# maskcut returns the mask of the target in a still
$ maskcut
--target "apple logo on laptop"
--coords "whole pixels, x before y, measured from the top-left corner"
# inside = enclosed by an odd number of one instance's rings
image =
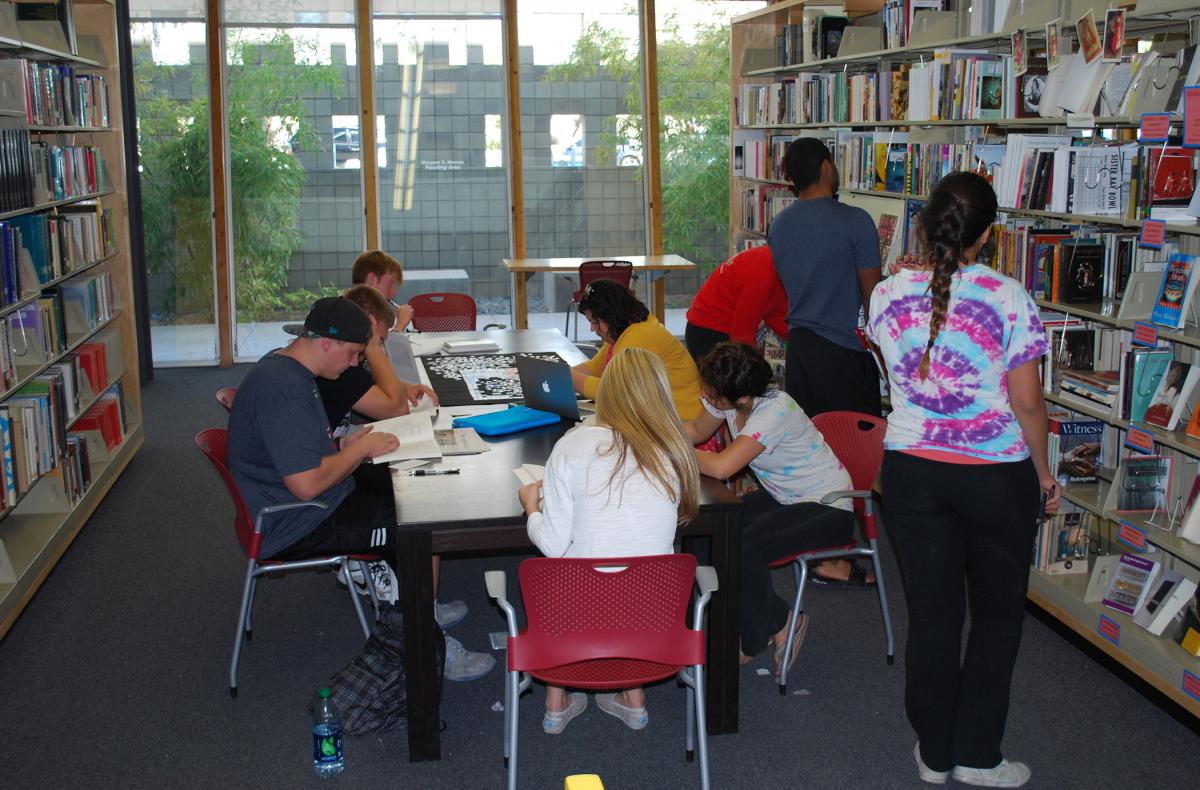
[[[550,387],[547,381],[542,381],[541,387],[546,394],[550,394]]]

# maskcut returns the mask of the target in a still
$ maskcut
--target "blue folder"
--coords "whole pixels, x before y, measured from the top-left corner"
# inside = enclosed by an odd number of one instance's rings
[[[454,428],[473,428],[479,434],[485,436],[497,436],[560,422],[560,416],[550,412],[533,409],[526,406],[518,406],[502,410],[468,417],[455,418],[452,424]]]

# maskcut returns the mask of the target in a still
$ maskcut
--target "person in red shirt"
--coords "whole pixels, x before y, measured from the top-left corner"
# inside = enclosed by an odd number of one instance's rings
[[[761,245],[739,253],[717,267],[701,287],[686,315],[685,344],[692,356],[698,361],[719,342],[732,341],[756,345],[756,336],[760,323],[764,322],[783,339],[788,335],[787,315],[788,305],[786,293],[776,273],[769,246]]]

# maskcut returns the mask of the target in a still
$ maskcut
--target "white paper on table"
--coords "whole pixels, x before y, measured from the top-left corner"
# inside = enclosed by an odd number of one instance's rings
[[[409,460],[393,462],[388,465],[391,470],[400,472],[409,471],[433,463],[435,459],[413,459]]]
[[[377,433],[388,433],[396,436],[400,443],[396,450],[372,459],[372,463],[385,463],[413,459],[441,459],[442,452],[434,436],[431,417],[427,414],[411,414],[371,423],[367,426]]]

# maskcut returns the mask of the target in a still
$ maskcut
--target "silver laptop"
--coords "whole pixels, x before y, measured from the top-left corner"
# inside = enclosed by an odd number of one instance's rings
[[[572,381],[570,367],[564,363],[545,361],[525,356],[518,356],[516,361],[518,374],[523,394],[525,405],[532,408],[557,414],[565,419],[577,422],[582,419]]]

